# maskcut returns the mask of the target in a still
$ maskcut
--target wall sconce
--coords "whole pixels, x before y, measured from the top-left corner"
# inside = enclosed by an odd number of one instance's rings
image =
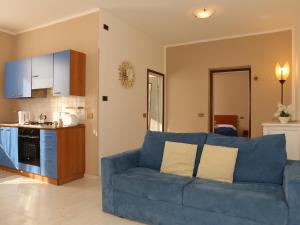
[[[278,62],[276,65],[275,72],[277,80],[280,82],[281,86],[281,104],[283,104],[283,86],[285,82],[288,78],[290,74],[290,66],[288,62],[282,67]]]

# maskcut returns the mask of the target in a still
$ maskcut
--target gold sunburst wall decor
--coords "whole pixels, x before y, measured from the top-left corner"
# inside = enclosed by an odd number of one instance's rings
[[[123,61],[119,67],[119,79],[121,82],[122,86],[126,88],[130,88],[134,86],[135,80],[135,73],[133,65],[128,61]]]

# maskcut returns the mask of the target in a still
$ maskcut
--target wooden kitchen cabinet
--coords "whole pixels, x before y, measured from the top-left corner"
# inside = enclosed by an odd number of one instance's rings
[[[83,177],[85,172],[85,128],[83,125],[58,129],[52,130],[40,130],[40,156],[41,176],[49,178],[47,181],[54,184],[60,185]]]
[[[82,124],[78,126],[58,129],[52,130],[41,130],[40,135],[40,144],[41,176],[49,178],[48,182],[60,185],[83,177],[85,172],[85,128]]]
[[[62,129],[57,129],[57,167],[58,179],[57,181],[59,185],[83,177],[85,172],[85,129],[84,125],[79,125],[79,126]]]
[[[52,54],[42,55],[43,56],[32,57],[32,89],[39,89],[52,88],[53,86],[53,52]]]
[[[54,79],[53,96],[85,96],[85,82],[86,60],[86,55],[80,52],[72,50],[68,50],[60,52],[54,53]]]
[[[18,127],[21,125],[14,124],[10,127],[2,124],[0,127],[0,168],[21,175],[41,180],[48,183],[59,185],[84,177],[85,169],[85,125],[79,125],[71,127],[53,128],[49,128],[47,129],[34,127],[33,129],[40,129],[40,166],[33,166],[19,162],[18,152],[19,154],[18,145]],[[29,128],[31,126],[25,126]]]
[[[85,96],[86,57],[86,54],[72,50],[63,51],[16,61],[12,61],[5,64],[4,81],[4,96],[7,98],[27,98],[32,97],[32,90],[53,88],[53,96]]]

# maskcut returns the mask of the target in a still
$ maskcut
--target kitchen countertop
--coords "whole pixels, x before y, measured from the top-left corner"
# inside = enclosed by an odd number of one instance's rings
[[[24,125],[16,123],[0,123],[0,128],[1,126],[4,127],[9,127],[26,128],[39,129],[50,130],[65,129],[75,127],[85,127],[85,125],[84,124],[80,124],[75,126],[70,126],[56,127],[52,125]]]

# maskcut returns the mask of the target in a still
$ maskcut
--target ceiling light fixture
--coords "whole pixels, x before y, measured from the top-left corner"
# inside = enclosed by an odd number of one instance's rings
[[[200,19],[205,19],[209,18],[214,14],[214,10],[206,8],[202,9],[196,10],[194,14],[195,16],[196,17]]]

